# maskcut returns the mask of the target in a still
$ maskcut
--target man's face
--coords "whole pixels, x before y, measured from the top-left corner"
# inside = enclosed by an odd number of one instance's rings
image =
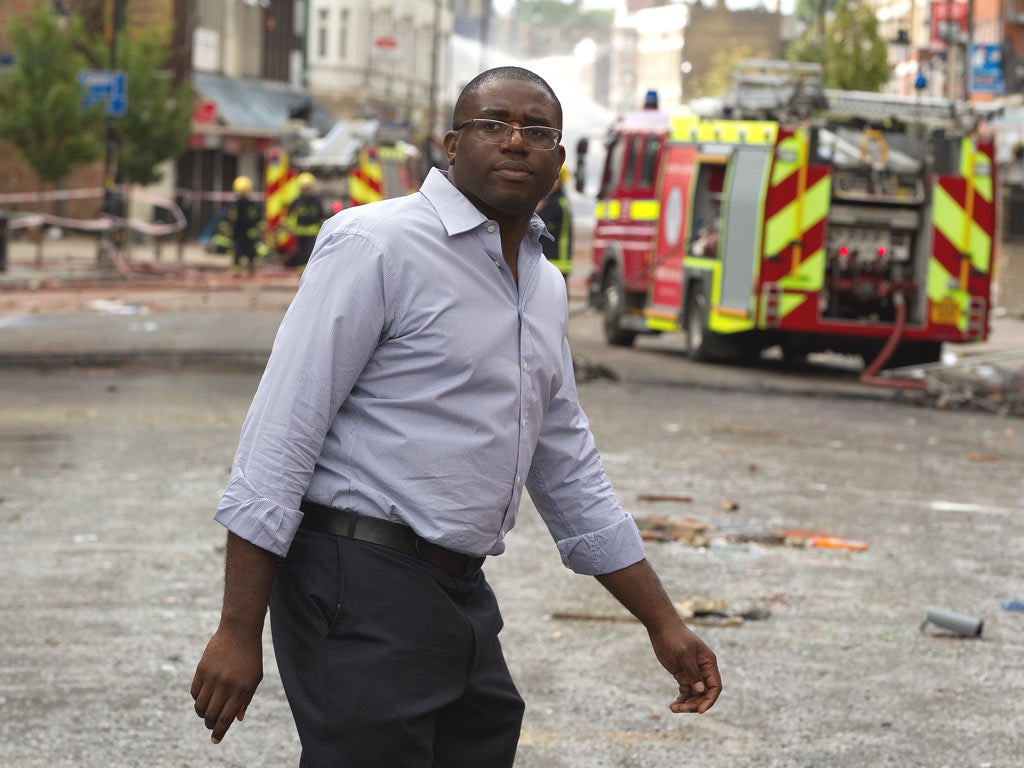
[[[472,129],[449,131],[443,139],[449,162],[449,180],[487,216],[500,222],[509,219],[529,219],[538,203],[550,191],[565,157],[565,149],[560,144],[553,150],[530,148],[516,130],[506,142],[491,145],[474,137]],[[467,103],[465,113],[458,115],[456,125],[473,118],[489,118],[518,126],[543,126],[561,129],[557,105],[547,91],[533,83],[516,80],[496,80],[485,84]]]

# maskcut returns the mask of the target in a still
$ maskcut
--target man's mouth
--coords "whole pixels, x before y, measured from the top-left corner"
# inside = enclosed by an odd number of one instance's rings
[[[512,181],[523,181],[533,176],[532,170],[525,166],[521,165],[507,165],[498,167],[494,170],[498,175],[505,179]]]

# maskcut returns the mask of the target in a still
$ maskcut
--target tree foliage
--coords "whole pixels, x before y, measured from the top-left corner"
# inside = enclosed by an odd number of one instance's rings
[[[103,151],[103,115],[101,106],[83,109],[81,87],[78,82],[78,72],[88,68],[89,45],[80,22],[73,18],[63,22],[46,7],[40,7],[33,15],[14,18],[10,27],[10,36],[15,57],[12,66],[0,73],[0,138],[12,144],[41,180],[52,185],[62,181],[77,165],[98,159]]]
[[[186,149],[194,100],[188,86],[174,86],[169,72],[162,70],[167,58],[168,42],[166,35],[158,31],[150,31],[135,37],[122,36],[119,40],[117,59],[118,68],[124,71],[126,82],[126,113],[115,121],[119,141],[119,174],[125,182],[143,185],[153,184],[161,180],[160,166],[167,160],[176,157]]]
[[[54,185],[62,181],[76,166],[101,159],[107,138],[104,105],[82,109],[83,92],[77,78],[82,70],[106,70],[110,64],[110,46],[102,24],[102,2],[83,2],[82,14],[63,19],[43,5],[30,15],[14,18],[10,32],[15,54],[14,64],[0,75],[0,138],[12,143],[41,180]],[[110,121],[118,140],[118,175],[127,183],[146,185],[160,181],[160,165],[181,153],[187,146],[193,102],[189,86],[175,86],[164,66],[168,57],[171,29],[149,29],[130,34],[122,32],[117,38],[115,61],[117,69],[125,73],[125,114]]]
[[[877,91],[890,79],[887,61],[887,44],[878,31],[878,24],[874,11],[861,0],[849,0],[837,4],[819,36],[813,26],[791,45],[787,55],[789,59],[796,61],[816,62],[823,65],[827,87],[836,89]]]

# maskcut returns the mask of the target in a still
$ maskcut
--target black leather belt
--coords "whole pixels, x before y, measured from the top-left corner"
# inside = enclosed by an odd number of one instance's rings
[[[361,515],[349,510],[330,507],[303,499],[300,506],[303,516],[300,528],[377,544],[419,558],[440,568],[457,577],[468,578],[479,572],[485,557],[474,557],[450,550],[422,539],[408,526],[388,520]]]

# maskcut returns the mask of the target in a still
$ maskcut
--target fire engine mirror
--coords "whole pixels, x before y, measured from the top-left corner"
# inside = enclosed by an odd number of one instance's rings
[[[584,193],[586,182],[586,158],[589,147],[589,138],[583,137],[578,140],[576,147],[575,182],[575,190],[579,193]]]

